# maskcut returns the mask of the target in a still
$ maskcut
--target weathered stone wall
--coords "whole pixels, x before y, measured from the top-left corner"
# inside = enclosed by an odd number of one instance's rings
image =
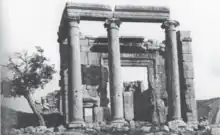
[[[107,94],[106,90],[108,78],[108,70],[100,65],[100,55],[101,54],[92,52],[89,50],[90,46],[90,42],[94,42],[88,38],[84,37],[81,37],[80,40],[81,69],[82,73],[81,72],[82,77],[83,91],[83,96],[87,98],[91,97],[94,98],[100,98],[101,102],[101,106],[106,106],[109,102],[107,99]],[[70,95],[69,92],[69,74],[68,70],[69,66],[69,47],[65,41],[63,44],[60,44],[60,57],[61,65],[60,70],[61,68],[60,75],[61,79],[60,80],[60,85],[62,97],[62,99],[60,102],[60,113],[64,115],[65,121],[65,123],[69,123],[69,111],[70,113],[69,107],[71,106],[71,102],[67,100]]]
[[[197,109],[195,96],[194,81],[194,77],[193,60],[192,53],[191,40],[192,42],[191,36],[189,31],[181,31],[177,32],[178,47],[179,61],[180,80],[181,94],[181,100],[182,116],[184,120],[190,124],[196,124],[197,118]]]
[[[166,121],[167,113],[166,111],[167,107],[167,95],[165,67],[165,60],[160,51],[160,46],[155,46],[152,42],[151,46],[147,44],[148,51],[144,53],[121,53],[121,57],[126,57],[126,60],[121,61],[123,66],[146,66],[150,70],[149,79],[152,84],[150,85],[154,85],[152,90],[144,93],[140,93],[140,97],[142,97],[137,99],[144,100],[138,104],[146,103],[145,109],[145,113],[141,114],[133,114],[140,117],[139,121],[140,120],[145,120],[158,122],[162,122]],[[87,86],[83,88],[88,88],[91,86],[97,87],[96,91],[89,90],[87,94],[93,95],[97,95],[97,91],[100,99],[101,106],[107,106],[109,102],[107,95],[108,70],[109,69],[105,68],[108,64],[108,60],[104,58],[108,54],[103,54],[91,52],[89,49],[90,45],[95,41],[85,38],[81,38],[81,50],[82,84]],[[60,51],[61,55],[61,79],[60,83],[61,89],[63,95],[62,102],[63,109],[61,109],[63,114],[66,115],[66,123],[68,123],[68,108],[69,104],[68,97],[68,54],[68,47],[65,42],[61,47]],[[134,110],[136,110],[137,105],[134,105]],[[143,96],[148,96],[145,100]],[[135,99],[135,95],[138,95],[134,93],[134,101]],[[154,115],[154,118],[150,117]],[[99,68],[102,66],[103,68]],[[151,100],[153,100],[151,104]]]

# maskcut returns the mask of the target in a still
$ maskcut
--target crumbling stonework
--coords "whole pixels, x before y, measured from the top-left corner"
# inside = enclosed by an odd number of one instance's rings
[[[181,89],[181,95],[182,103],[181,101],[182,109],[182,118],[190,124],[195,125],[197,124],[197,108],[195,96],[194,81],[194,75],[193,62],[191,41],[192,41],[189,31],[179,31],[178,34],[178,43],[179,61],[180,71],[181,77],[180,75]]]

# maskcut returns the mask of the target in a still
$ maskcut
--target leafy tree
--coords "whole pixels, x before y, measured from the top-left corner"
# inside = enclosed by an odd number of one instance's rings
[[[23,52],[19,52],[15,53],[13,57],[9,57],[9,60],[7,66],[9,70],[12,74],[11,80],[11,87],[9,91],[10,96],[15,97],[17,97],[24,96],[27,100],[33,112],[37,117],[39,121],[39,125],[44,126],[45,122],[43,117],[37,109],[33,100],[32,95],[36,90],[39,90],[39,88],[43,89],[45,85],[51,81],[55,72],[54,65],[48,63],[49,60],[44,56],[44,50],[40,47],[36,47],[36,51],[30,55],[27,51]]]

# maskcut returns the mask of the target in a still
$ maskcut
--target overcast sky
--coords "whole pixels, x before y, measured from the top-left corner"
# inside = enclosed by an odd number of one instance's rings
[[[83,2],[103,4],[107,4],[113,7],[118,4],[143,5],[166,6],[171,9],[171,18],[180,22],[179,30],[188,30],[192,31],[192,37],[193,39],[192,44],[194,57],[195,77],[196,99],[204,99],[216,97],[220,97],[220,64],[218,60],[220,57],[220,47],[219,43],[220,31],[220,10],[218,0],[74,0],[74,2]],[[3,59],[2,55],[11,53],[15,51],[30,50],[36,45],[41,46],[45,49],[45,53],[50,59],[56,66],[57,72],[55,79],[46,87],[45,91],[38,92],[35,96],[37,98],[60,87],[58,87],[59,73],[59,47],[57,41],[57,33],[63,9],[64,9],[66,1],[62,0],[1,0],[1,32],[0,39],[3,52],[1,52],[1,62]],[[120,30],[120,35],[128,35],[143,36],[147,39],[157,39],[161,41],[164,39],[164,33],[159,24],[133,23],[122,23]],[[80,26],[81,32],[85,35],[90,35],[95,36],[106,35],[106,30],[103,26],[103,22],[85,22],[81,21]]]

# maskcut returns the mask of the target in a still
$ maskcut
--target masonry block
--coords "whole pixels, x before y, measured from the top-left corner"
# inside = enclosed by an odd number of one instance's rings
[[[189,71],[184,71],[184,78],[190,79],[191,77],[193,80],[194,76],[194,71],[192,70],[187,70]]]
[[[124,107],[124,114],[125,120],[130,121],[134,119],[134,111],[133,96],[133,92],[132,92],[128,91],[130,92],[125,92],[123,93]]]
[[[93,112],[94,118],[94,122],[103,122],[104,120],[104,112],[102,107],[95,107],[93,111],[95,112]]]
[[[182,52],[180,53],[185,54],[191,54],[192,52],[192,48],[190,44],[190,42],[182,42]]]
[[[192,54],[182,54],[182,59],[183,61],[192,62],[193,61],[193,57]]]
[[[104,117],[104,121],[110,121],[111,119],[111,111],[109,107],[102,107],[103,109]]]
[[[186,71],[193,70],[193,62],[189,61],[191,62],[186,61],[184,62],[183,63],[183,70]]]
[[[185,78],[185,83],[187,86],[188,87],[194,87],[194,83],[193,78]]]

